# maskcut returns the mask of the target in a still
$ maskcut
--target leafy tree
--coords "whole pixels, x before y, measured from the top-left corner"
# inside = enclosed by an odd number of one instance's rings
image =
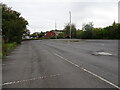
[[[87,38],[88,39],[92,39],[90,38],[95,39],[120,39],[120,24],[119,23],[115,23],[115,20],[114,23],[111,25],[104,28],[93,28],[93,24],[92,23],[84,24],[82,30],[80,30],[76,31],[77,37],[77,38],[86,39]]]
[[[0,4],[2,7],[2,28],[3,40],[6,42],[15,42],[20,43],[22,39],[23,33],[24,33],[26,29],[26,25],[28,25],[28,22],[22,17],[21,17],[19,12],[13,10],[9,7],[4,4]]]
[[[66,24],[68,25],[65,25],[64,29],[64,33],[65,37],[69,38],[70,36],[70,24]],[[71,24],[71,38],[76,38],[76,28],[75,24]]]
[[[26,36],[29,36],[30,38],[30,30],[29,29],[25,29],[23,33],[23,36],[21,37],[26,38]]]
[[[0,31],[2,28],[2,6],[0,4]]]
[[[45,33],[41,31],[40,35],[39,33],[39,38],[44,37],[44,35]]]
[[[89,38],[88,39],[92,38],[93,23],[91,22],[87,23],[89,24],[83,24],[83,27],[82,28],[85,32],[85,38]]]
[[[80,39],[84,38],[84,33],[86,33],[82,30],[77,30],[76,33],[76,38]]]
[[[108,27],[102,28],[104,29],[104,33],[103,37],[107,39],[120,39],[120,27],[119,26],[120,24],[114,22],[111,26],[106,26]]]
[[[103,29],[101,28],[94,28],[92,31],[92,38],[97,39],[103,39]]]
[[[37,32],[35,32],[29,36],[33,37],[31,38],[35,38],[38,39],[39,37],[39,33]]]

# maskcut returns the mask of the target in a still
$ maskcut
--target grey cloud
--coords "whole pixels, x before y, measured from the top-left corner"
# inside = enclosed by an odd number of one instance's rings
[[[76,24],[77,28],[79,28],[81,29],[82,24],[87,22],[92,21],[95,23],[95,27],[103,27],[112,24],[115,19],[117,22],[117,0],[111,0],[111,2],[97,2],[97,0],[96,1],[96,2],[61,2],[34,2],[30,0],[27,2],[22,0],[19,2],[18,2],[15,0],[11,1],[13,2],[7,2],[5,3],[9,5],[7,6],[13,7],[13,9],[19,11],[17,12],[21,12],[21,15],[27,19],[29,23],[29,26],[28,26],[31,30],[31,32],[39,31],[43,30],[45,31],[49,30],[54,29],[55,19],[57,23],[57,28],[59,29],[63,29],[65,24],[69,22],[69,11],[73,12],[72,13],[72,22]],[[94,1],[96,0],[92,0]]]

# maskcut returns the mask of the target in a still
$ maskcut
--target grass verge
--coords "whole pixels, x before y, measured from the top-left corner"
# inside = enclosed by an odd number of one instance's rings
[[[2,46],[2,55],[0,56],[4,57],[8,55],[17,45],[17,43],[15,42],[13,43],[4,43]]]

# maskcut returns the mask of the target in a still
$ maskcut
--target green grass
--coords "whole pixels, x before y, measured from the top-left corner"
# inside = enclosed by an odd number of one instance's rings
[[[8,55],[17,45],[17,43],[13,42],[15,43],[6,43],[2,45],[2,55],[1,56],[3,57]]]
[[[0,60],[2,57],[2,43],[0,41]]]

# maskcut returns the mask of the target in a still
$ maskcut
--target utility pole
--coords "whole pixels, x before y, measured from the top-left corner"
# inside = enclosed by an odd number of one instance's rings
[[[55,22],[55,31],[56,29],[56,20]]]
[[[118,3],[118,23],[120,23],[120,0]]]
[[[55,30],[57,30],[56,21],[55,22]],[[56,33],[56,40],[57,38],[57,31],[55,31]]]
[[[70,23],[69,21],[70,27],[70,40],[71,38],[71,11],[69,11],[70,17]]]

